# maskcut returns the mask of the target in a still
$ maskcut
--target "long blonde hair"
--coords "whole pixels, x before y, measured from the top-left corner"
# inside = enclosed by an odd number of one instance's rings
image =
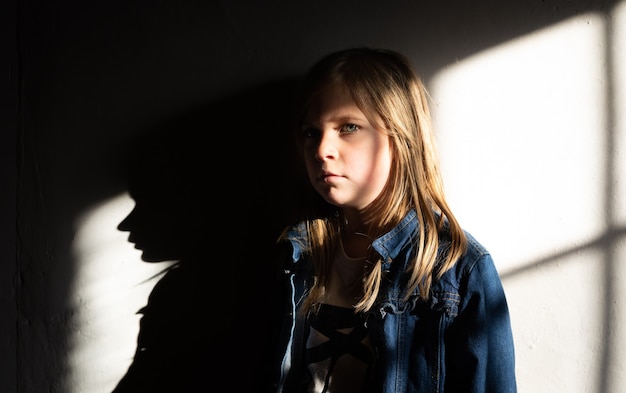
[[[327,55],[312,67],[305,80],[299,122],[306,113],[309,105],[324,88],[331,85],[342,86],[349,91],[354,102],[376,127],[389,135],[392,152],[392,165],[388,182],[379,196],[364,212],[376,238],[396,226],[411,209],[415,209],[419,225],[419,235],[416,240],[417,251],[409,267],[410,275],[406,295],[407,299],[417,288],[420,298],[427,299],[434,279],[438,279],[449,270],[466,250],[467,241],[463,231],[446,202],[437,156],[428,103],[428,94],[423,83],[405,56],[392,50],[364,48],[352,48]],[[315,280],[302,309],[307,310],[320,299],[328,282],[331,266],[337,250],[342,223],[336,208],[325,202],[311,188],[312,197],[304,218],[307,228],[309,246],[307,250],[314,258]],[[364,295],[356,305],[356,311],[367,311],[373,306],[379,291],[382,274],[380,256],[375,254],[369,260],[374,262],[364,280]],[[448,221],[450,244],[444,255],[438,255],[443,226]]]

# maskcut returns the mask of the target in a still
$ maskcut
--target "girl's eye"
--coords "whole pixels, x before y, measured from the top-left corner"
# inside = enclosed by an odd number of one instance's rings
[[[313,127],[306,127],[301,130],[301,137],[306,138],[314,138],[319,137],[320,133],[321,132],[317,129]]]
[[[347,123],[342,126],[340,132],[349,133],[353,133],[359,130],[360,128],[359,126],[351,123]]]

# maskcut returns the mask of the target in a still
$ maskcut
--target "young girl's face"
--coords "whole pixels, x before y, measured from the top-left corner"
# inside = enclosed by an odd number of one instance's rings
[[[309,179],[315,189],[327,202],[342,208],[362,209],[369,205],[381,192],[385,185],[389,176],[391,165],[391,155],[389,137],[370,123],[365,115],[356,105],[347,91],[341,87],[333,86],[325,89],[309,107],[303,123],[304,151],[305,163]]]

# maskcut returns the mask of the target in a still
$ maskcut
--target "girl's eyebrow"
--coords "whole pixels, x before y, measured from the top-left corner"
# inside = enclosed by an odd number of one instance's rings
[[[367,121],[367,120],[364,116],[352,115],[338,115],[327,119],[327,121],[340,124],[348,123],[353,122],[357,122],[362,123]]]
[[[356,116],[340,116],[336,118],[335,117],[334,121],[343,122],[356,121],[360,121],[364,120],[360,117]]]
[[[342,124],[352,122],[357,122],[361,123],[369,121],[363,116],[353,115],[337,115],[324,120],[324,122],[329,122],[333,123]],[[305,119],[302,123],[303,126],[319,126],[320,122],[318,119],[313,120],[309,119]]]

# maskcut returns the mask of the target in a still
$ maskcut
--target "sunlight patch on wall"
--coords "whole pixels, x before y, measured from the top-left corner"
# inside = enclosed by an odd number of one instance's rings
[[[128,242],[128,233],[119,231],[117,226],[133,208],[134,202],[126,193],[102,203],[83,215],[77,222],[77,234],[73,244],[77,270],[76,279],[69,299],[74,299],[76,314],[70,359],[71,382],[67,385],[75,387],[77,392],[109,393],[126,371],[133,358],[139,326],[138,310],[145,305],[149,294],[159,277],[152,278],[166,267],[167,263],[150,264],[140,260],[141,253]]]
[[[518,392],[582,392],[600,391],[592,388],[601,372],[599,366],[602,362],[604,339],[602,332],[605,323],[598,310],[602,310],[605,303],[602,291],[597,290],[597,277],[602,277],[604,266],[600,263],[590,263],[590,261],[602,261],[602,252],[596,249],[587,249],[570,257],[561,259],[556,263],[544,266],[534,274],[523,275],[504,282],[511,310],[517,361]],[[596,290],[586,290],[591,284]],[[577,289],[567,291],[563,288]],[[590,277],[594,278],[592,285]]]
[[[503,278],[512,320],[520,391],[625,391],[626,383],[623,374],[626,357],[622,349],[626,340],[624,329],[626,280],[623,259],[626,243],[624,232],[626,220],[626,111],[626,6],[623,1],[610,15],[584,14],[490,49],[443,69],[429,84],[434,100],[433,112],[439,137],[443,174],[451,204],[463,226],[476,236],[492,253]]]
[[[495,47],[444,69],[433,78],[431,90],[435,101],[434,114],[439,137],[443,173],[451,203],[465,227],[487,245],[504,271],[566,250],[586,243],[599,235],[603,229],[602,211],[604,202],[606,110],[603,34],[604,24],[601,15],[586,14]]]

